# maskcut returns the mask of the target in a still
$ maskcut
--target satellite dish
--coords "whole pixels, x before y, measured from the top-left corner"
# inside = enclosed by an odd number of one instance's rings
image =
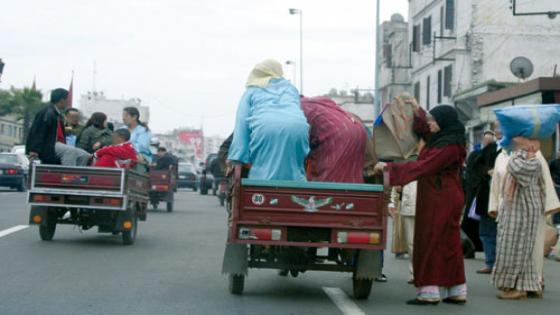
[[[532,63],[528,58],[524,57],[517,57],[512,60],[512,61],[510,65],[511,73],[512,71],[513,75],[523,80],[529,77],[533,74],[534,68],[533,64]]]

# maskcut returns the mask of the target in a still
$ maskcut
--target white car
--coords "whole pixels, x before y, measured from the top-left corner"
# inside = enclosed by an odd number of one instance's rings
[[[25,174],[27,175],[29,170],[30,162],[25,153],[25,145],[16,145],[11,149],[10,153],[15,154],[17,154],[19,158],[21,166],[24,170]]]

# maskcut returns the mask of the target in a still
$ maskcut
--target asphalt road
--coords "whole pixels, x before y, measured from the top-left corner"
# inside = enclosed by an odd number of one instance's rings
[[[58,227],[53,242],[40,242],[37,227],[26,227],[28,213],[24,193],[0,192],[0,233],[16,226],[23,225],[22,230],[0,237],[0,314],[268,314],[449,314],[512,314],[558,314],[560,310],[560,263],[548,260],[545,265],[547,286],[544,300],[500,301],[495,298],[496,290],[489,284],[489,276],[475,275],[475,270],[483,265],[481,260],[467,260],[469,303],[464,307],[445,305],[422,307],[405,306],[404,302],[415,295],[415,289],[407,283],[407,262],[387,253],[385,272],[389,278],[389,283],[374,285],[372,296],[366,301],[352,301],[352,286],[349,274],[309,272],[297,278],[280,278],[271,270],[250,270],[243,297],[228,294],[226,277],[220,274],[225,236],[225,210],[219,206],[217,198],[184,191],[176,195],[176,212],[149,212],[148,221],[141,223],[135,246],[123,246],[119,237],[97,234],[95,230],[84,231],[68,226]]]

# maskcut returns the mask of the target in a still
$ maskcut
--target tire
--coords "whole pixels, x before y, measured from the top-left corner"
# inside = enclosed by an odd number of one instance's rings
[[[130,245],[134,244],[136,238],[138,226],[138,217],[135,212],[133,220],[133,226],[131,230],[127,231],[122,231],[122,237],[123,245]]]
[[[41,240],[46,241],[51,241],[53,238],[55,234],[56,228],[56,214],[48,210],[47,209],[47,214],[44,223],[39,225],[39,233]]]
[[[359,279],[353,278],[353,291],[355,299],[360,300],[367,300],[370,295],[372,289],[373,279]]]
[[[153,210],[157,210],[158,209],[158,205],[160,205],[156,202],[153,202],[152,204]]]
[[[167,212],[173,212],[173,202],[167,202],[166,207]]]
[[[225,197],[221,196],[219,197],[220,203],[220,205],[223,206],[225,205]]]
[[[240,295],[243,293],[244,287],[244,280],[246,278],[242,275],[229,275],[229,290],[231,294],[236,295]]]

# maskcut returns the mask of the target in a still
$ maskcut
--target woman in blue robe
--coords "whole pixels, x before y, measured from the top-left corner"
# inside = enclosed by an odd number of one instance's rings
[[[300,105],[300,96],[298,91],[290,82],[283,78],[282,64],[273,60],[267,60],[256,65],[252,71],[246,84],[247,88],[241,100],[238,108],[233,141],[227,159],[235,163],[250,164],[251,168],[249,178],[253,179],[306,181],[304,161],[309,151],[309,126]]]

